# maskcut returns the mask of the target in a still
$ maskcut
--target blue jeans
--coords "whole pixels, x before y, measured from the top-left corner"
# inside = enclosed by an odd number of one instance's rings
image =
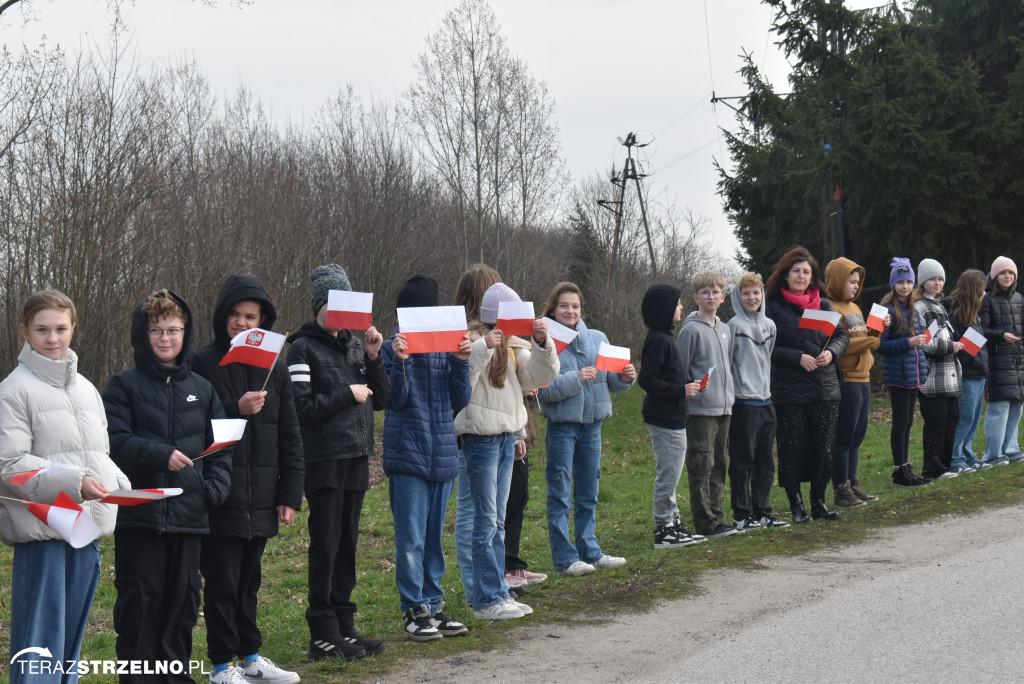
[[[23,654],[12,664],[8,658],[8,669],[11,684],[29,683],[34,684],[75,683],[79,678],[77,672],[49,674],[56,666],[56,660],[63,660],[63,669],[68,669],[70,660],[78,660],[83,636],[100,572],[99,542],[95,542],[76,550],[62,540],[49,540],[15,544],[12,570],[10,656],[30,647],[48,648],[53,657],[48,659],[35,654]],[[29,664],[33,660],[49,660],[49,663]]]
[[[396,551],[396,580],[403,612],[425,604],[433,615],[444,595],[441,584],[446,567],[442,544],[442,536],[446,511],[454,481],[429,481],[413,475],[397,473],[389,476],[389,500],[394,519],[394,531]]]
[[[580,559],[592,564],[604,555],[595,537],[596,515],[601,464],[601,421],[588,424],[548,421],[546,439],[547,462],[546,475],[548,488],[547,505],[547,522],[554,569],[559,572]],[[572,486],[573,513],[575,529],[575,546],[569,541],[569,526],[570,481]]]
[[[959,418],[956,428],[954,440],[951,467],[956,468],[970,466],[975,466],[979,460],[973,450],[973,444],[980,422],[983,406],[984,388],[987,381],[983,378],[964,378],[962,385],[962,392],[959,398]]]
[[[471,492],[469,472],[466,462],[465,450],[459,449],[459,472],[457,482],[457,507],[455,527],[455,536],[456,556],[460,571],[466,604],[471,605],[473,593],[472,533],[474,522],[474,507]]]
[[[984,426],[986,437],[986,451],[984,459],[985,463],[992,463],[1001,458],[1007,458],[1016,457],[1021,451],[1018,442],[1018,429],[1024,407],[1024,403],[1018,401],[1000,400],[989,403]]]
[[[472,537],[471,550],[472,584],[469,605],[480,608],[499,603],[508,598],[508,586],[504,579],[504,520],[511,479],[514,456],[514,435],[509,432],[496,435],[464,435],[463,452],[470,486],[469,490],[472,506]]]

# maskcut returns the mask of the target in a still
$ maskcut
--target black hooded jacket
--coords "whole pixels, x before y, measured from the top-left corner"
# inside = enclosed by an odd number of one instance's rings
[[[243,363],[219,364],[231,345],[227,325],[228,313],[235,304],[244,301],[257,301],[266,319],[259,327],[270,331],[277,317],[276,308],[261,281],[251,274],[234,274],[227,279],[220,290],[213,315],[214,342],[196,350],[193,362],[194,371],[212,383],[229,418],[239,418],[238,401],[247,392],[259,390],[266,383],[265,404],[260,412],[246,417],[247,425],[242,439],[233,446],[231,488],[227,501],[210,511],[210,529],[213,536],[251,539],[272,537],[278,533],[278,506],[284,505],[299,511],[302,501],[304,469],[300,429],[294,405],[291,379],[283,360],[278,358],[267,381],[268,370]]]
[[[185,327],[182,351],[174,367],[163,366],[156,358],[149,343],[148,330],[150,324],[140,305],[133,311],[131,336],[136,366],[113,377],[103,393],[112,458],[137,489],[181,487],[181,495],[157,502],[131,507],[121,507],[118,512],[117,529],[139,529],[165,533],[208,534],[208,509],[221,503],[228,494],[231,472],[231,450],[227,449],[195,461],[193,466],[171,472],[168,468],[169,457],[176,449],[193,460],[214,441],[210,419],[225,418],[221,404],[209,382],[191,371],[188,361],[194,338],[194,328],[191,311],[180,296],[170,293],[190,318]]]
[[[655,284],[648,288],[642,302],[642,316],[649,330],[643,345],[638,383],[646,392],[643,403],[642,415],[645,423],[669,429],[685,429],[688,416],[685,392],[685,386],[688,382],[686,369],[682,364],[672,331],[674,326],[673,320],[682,290],[671,285]]]

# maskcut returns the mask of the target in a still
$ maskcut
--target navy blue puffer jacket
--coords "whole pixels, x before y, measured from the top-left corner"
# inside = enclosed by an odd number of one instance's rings
[[[883,377],[886,385],[911,389],[917,388],[925,384],[928,376],[929,366],[922,348],[909,346],[909,338],[922,333],[924,328],[920,316],[906,303],[897,301],[886,306],[893,323],[882,334],[878,353],[883,355]],[[897,330],[895,305],[899,304],[903,322],[914,320],[910,328],[904,323],[903,329]]]
[[[397,327],[381,346],[381,354],[390,383],[390,400],[386,408],[383,444],[383,465],[386,474],[408,474],[430,481],[452,481],[458,476],[458,449],[453,417],[469,403],[472,391],[469,378],[469,361],[456,358],[450,353],[413,354],[405,361],[396,357],[391,347]]]

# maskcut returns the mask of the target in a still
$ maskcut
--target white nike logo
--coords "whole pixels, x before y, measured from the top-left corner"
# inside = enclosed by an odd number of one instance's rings
[[[189,394],[186,400],[187,402],[191,402],[198,401],[198,398],[194,395]]]

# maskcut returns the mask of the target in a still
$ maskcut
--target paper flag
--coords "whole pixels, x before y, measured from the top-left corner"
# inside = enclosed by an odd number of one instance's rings
[[[242,438],[247,422],[245,419],[211,419],[211,426],[213,431],[214,439],[213,444],[205,450],[198,455],[205,456],[214,452],[218,451],[238,442]]]
[[[496,328],[501,330],[504,335],[533,336],[534,307],[532,302],[512,301],[499,301]]]
[[[876,303],[873,303],[868,317],[866,323],[868,327],[880,332],[884,330],[885,326],[884,322],[885,318],[888,314],[887,308]]]
[[[29,504],[29,511],[54,530],[68,543],[74,548],[81,548],[95,541],[99,536],[99,530],[94,522],[71,497],[64,492],[60,492],[52,505],[30,502],[24,502]]]
[[[399,329],[407,341],[407,353],[459,352],[459,345],[466,335],[467,325],[464,306],[440,306],[436,307],[405,307],[397,309]]]
[[[328,328],[333,329],[367,330],[371,326],[372,316],[372,304],[373,294],[338,290],[330,290],[328,294],[326,324]]]
[[[106,504],[113,504],[123,506],[134,506],[180,495],[184,491],[180,488],[164,488],[160,489],[140,489],[136,490],[124,489],[118,489],[109,493],[101,501]]]
[[[595,365],[596,369],[610,372],[623,373],[630,360],[630,350],[626,347],[615,346],[602,342],[599,348],[597,359]]]
[[[548,317],[543,318],[548,327],[548,334],[552,339],[555,345],[556,353],[560,353],[579,335],[578,331],[569,328]]]
[[[814,309],[805,309],[799,324],[799,328],[806,329],[816,330],[825,334],[831,336],[840,322],[842,316],[838,312]]]

